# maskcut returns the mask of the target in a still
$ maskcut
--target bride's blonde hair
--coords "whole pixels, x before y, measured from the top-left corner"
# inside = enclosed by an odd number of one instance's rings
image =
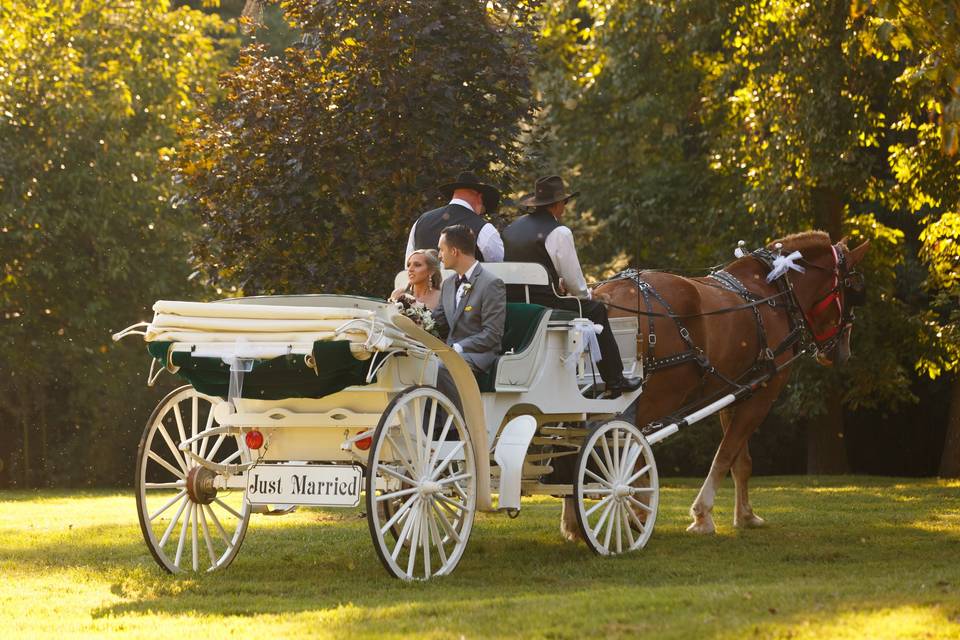
[[[415,254],[419,254],[423,255],[430,273],[429,277],[429,281],[431,288],[436,289],[440,288],[442,280],[441,273],[441,269],[439,257],[437,250],[433,249],[418,249],[411,253],[408,259]]]

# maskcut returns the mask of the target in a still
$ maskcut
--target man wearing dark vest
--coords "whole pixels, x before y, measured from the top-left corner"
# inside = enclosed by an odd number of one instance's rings
[[[567,195],[562,178],[557,175],[537,179],[534,193],[518,201],[520,206],[535,207],[534,211],[517,219],[503,231],[506,262],[537,262],[546,268],[553,286],[530,286],[530,302],[554,308],[578,311],[577,300],[558,298],[554,291],[579,298],[584,316],[604,328],[598,336],[601,358],[597,367],[608,391],[614,394],[637,389],[641,383],[640,379],[629,380],[624,378],[619,350],[609,324],[606,308],[602,303],[594,300],[584,278],[570,229],[560,223],[567,202],[577,196],[579,191]],[[508,300],[520,302],[525,300],[523,286],[512,285],[507,291]]]
[[[472,230],[476,238],[476,259],[482,262],[503,262],[503,244],[498,230],[483,217],[483,213],[495,211],[500,199],[500,192],[496,187],[481,182],[477,176],[471,172],[465,171],[459,174],[455,181],[441,185],[438,189],[449,201],[448,205],[423,213],[412,227],[409,236],[405,254],[405,259],[416,250],[429,249],[437,249],[441,232],[447,227],[461,224]]]

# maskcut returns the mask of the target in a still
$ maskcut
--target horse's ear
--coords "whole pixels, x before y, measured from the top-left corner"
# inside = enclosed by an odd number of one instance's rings
[[[865,240],[861,245],[851,250],[848,256],[848,260],[851,267],[857,265],[863,258],[869,248],[870,240]]]

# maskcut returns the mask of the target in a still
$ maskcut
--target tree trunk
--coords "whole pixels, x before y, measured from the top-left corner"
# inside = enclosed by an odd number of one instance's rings
[[[820,418],[810,421],[807,426],[807,474],[844,474],[849,472],[849,466],[845,444],[842,398],[841,390],[835,390],[830,392],[826,399],[827,413]]]
[[[841,474],[850,472],[844,438],[844,425],[842,399],[842,390],[838,388],[830,390],[826,398],[826,415],[820,419],[810,422],[807,426],[807,474]],[[833,243],[841,240],[843,214],[845,203],[842,195],[837,189],[826,187],[816,187],[811,190],[811,202],[817,226],[829,234]]]
[[[960,371],[957,371],[954,376],[951,392],[951,399],[949,408],[947,430],[939,470],[940,477],[960,478]]]

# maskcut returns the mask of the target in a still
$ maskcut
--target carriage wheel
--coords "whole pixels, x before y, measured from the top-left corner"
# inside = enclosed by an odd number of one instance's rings
[[[577,518],[584,539],[593,551],[601,555],[613,555],[640,549],[646,544],[653,532],[658,508],[659,486],[656,464],[651,447],[639,430],[634,425],[621,421],[611,421],[600,426],[588,435],[578,456],[574,489],[577,507]]]
[[[392,576],[407,580],[423,580],[451,573],[458,563],[466,547],[473,522],[476,503],[476,466],[472,443],[460,413],[446,396],[433,387],[418,386],[405,389],[387,406],[376,429],[369,455],[366,491],[366,509],[369,527],[375,548],[384,566]],[[379,503],[390,503],[390,508],[380,509]],[[455,434],[458,440],[447,440]]]
[[[173,391],[157,406],[146,425],[139,447],[136,476],[137,508],[143,536],[156,562],[168,572],[212,570],[228,566],[239,550],[249,522],[250,508],[243,491],[223,492],[213,488],[214,473],[195,462],[178,448],[180,443],[216,424],[212,409],[223,400],[199,393],[189,385]],[[249,451],[240,436],[220,435],[202,439],[192,445],[193,452],[206,460],[223,464],[243,463],[249,460]]]

